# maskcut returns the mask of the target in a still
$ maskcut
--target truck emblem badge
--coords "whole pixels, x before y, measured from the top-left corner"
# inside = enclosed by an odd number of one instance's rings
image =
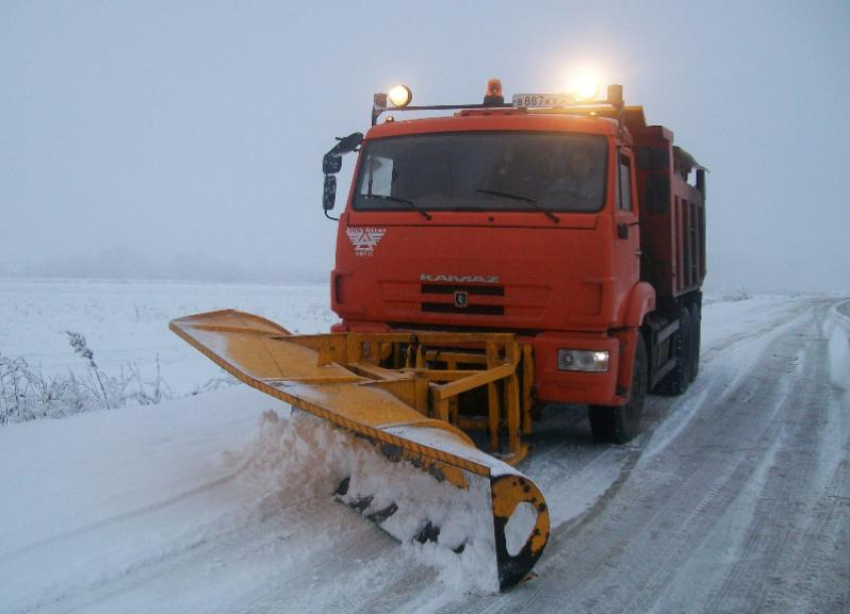
[[[355,256],[365,256],[370,257],[374,255],[375,248],[385,234],[386,229],[380,228],[347,228],[346,233],[354,248]]]
[[[468,305],[468,291],[454,291],[454,303],[457,308],[466,308]]]

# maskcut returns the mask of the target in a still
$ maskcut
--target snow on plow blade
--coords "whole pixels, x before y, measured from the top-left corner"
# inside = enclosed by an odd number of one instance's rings
[[[464,334],[402,333],[293,335],[273,322],[251,314],[226,309],[172,320],[170,329],[244,383],[372,442],[392,462],[405,461],[459,491],[457,500],[476,492],[490,500],[472,508],[491,510],[490,518],[461,519],[458,526],[492,526],[492,541],[488,539],[500,586],[504,590],[525,578],[542,553],[548,539],[549,517],[545,501],[536,484],[507,464],[479,450],[465,433],[448,422],[451,395],[483,386],[494,389],[501,378],[515,377],[516,362],[508,365],[514,336],[506,334]],[[461,348],[484,347],[492,368],[470,371],[444,370],[439,377],[423,365],[423,346],[437,343]],[[371,497],[349,492],[350,483],[343,481],[335,495],[391,532],[399,523],[386,520],[397,514],[415,518],[417,510],[405,509],[403,500],[375,509]],[[440,518],[421,517],[414,538],[421,542],[432,541],[461,553],[474,536],[458,536],[456,528],[436,525],[452,516],[443,514]],[[406,361],[405,368],[391,369],[380,366],[394,360]],[[403,541],[411,537],[409,533],[395,536]],[[493,365],[495,355],[503,364]],[[396,485],[403,494],[406,485]],[[441,386],[433,380],[450,382]],[[430,412],[444,419],[430,418]]]

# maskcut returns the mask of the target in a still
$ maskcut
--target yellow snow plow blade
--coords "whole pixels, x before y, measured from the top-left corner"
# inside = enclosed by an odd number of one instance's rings
[[[504,589],[522,580],[538,560],[549,537],[549,516],[545,501],[535,484],[506,463],[480,451],[469,436],[453,424],[482,427],[489,431],[491,446],[498,443],[498,428],[501,423],[508,429],[508,460],[519,460],[526,452],[519,440],[521,395],[518,368],[523,353],[510,333],[342,333],[292,336],[285,328],[258,316],[226,309],[172,320],[170,329],[244,383],[373,442],[386,457],[395,462],[404,460],[459,489],[469,490],[471,480],[485,480],[489,485],[495,556],[500,586]],[[459,409],[459,396],[478,389],[488,392],[482,416],[464,416]],[[425,536],[432,530],[430,521]]]

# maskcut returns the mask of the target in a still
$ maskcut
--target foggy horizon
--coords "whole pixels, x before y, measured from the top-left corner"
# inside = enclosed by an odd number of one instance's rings
[[[707,167],[708,291],[850,293],[849,199],[841,189],[840,155],[850,135],[850,122],[837,112],[850,94],[849,4],[838,2],[745,2],[735,8],[682,2],[566,4],[541,0],[522,9],[505,2],[411,5],[325,3],[295,8],[276,3],[183,3],[7,2],[0,5],[0,226],[0,275],[75,276],[149,276],[197,279],[327,279],[334,260],[336,225],[321,214],[321,158],[339,136],[368,129],[372,95],[402,81],[412,87],[416,104],[480,102],[488,78],[500,77],[506,93],[561,91],[573,71],[588,66],[598,69],[605,84],[622,83],[627,104],[643,105],[648,123],[670,127],[677,143]],[[342,208],[353,158],[347,157],[340,180],[336,214]]]

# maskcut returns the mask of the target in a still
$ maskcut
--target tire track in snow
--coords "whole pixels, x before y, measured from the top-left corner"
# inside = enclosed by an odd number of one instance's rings
[[[223,487],[238,477],[246,468],[247,464],[242,466],[232,473],[177,495],[155,503],[102,519],[98,521],[73,530],[54,535],[11,551],[0,553],[0,560],[11,560],[48,546],[53,546],[60,542],[70,540],[117,525],[141,516],[154,513],[176,505],[215,489]]]
[[[209,582],[208,576],[220,577],[226,585],[229,575],[240,575],[240,566],[247,565],[257,573],[251,582],[240,583],[238,591],[227,591],[217,599],[218,603],[250,604],[256,595],[270,591],[278,604],[282,602],[281,593],[294,586],[302,587],[311,583],[315,577],[329,577],[340,570],[334,568],[338,556],[357,551],[357,558],[369,559],[397,546],[387,535],[375,535],[374,527],[350,517],[351,512],[328,497],[286,502],[284,492],[263,499],[249,510],[237,510],[234,517],[226,518],[207,530],[201,539],[178,544],[170,551],[156,553],[82,587],[77,586],[66,592],[46,597],[37,603],[12,612],[105,612],[126,611],[133,606],[122,606],[136,591],[169,592],[180,593],[198,582]],[[337,527],[339,540],[335,541],[327,535],[328,527]],[[209,602],[185,611],[209,612]],[[170,611],[151,607],[148,611]]]

